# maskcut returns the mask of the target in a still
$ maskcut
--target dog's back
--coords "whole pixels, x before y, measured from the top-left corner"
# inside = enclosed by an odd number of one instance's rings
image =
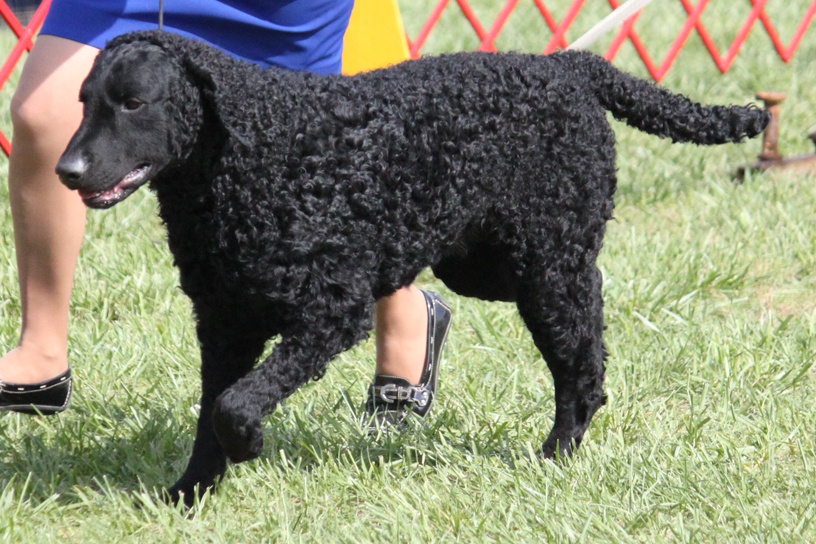
[[[611,216],[616,182],[614,136],[605,111],[642,130],[672,140],[708,144],[736,141],[758,134],[767,122],[767,114],[754,107],[705,106],[619,71],[601,57],[585,52],[564,52],[549,56],[513,54],[461,53],[423,59],[355,77],[315,81],[326,87],[315,98],[332,119],[328,137],[326,121],[318,128],[325,133],[306,136],[305,141],[323,141],[334,165],[341,167],[325,174],[326,183],[361,191],[348,199],[371,204],[360,208],[366,221],[383,213],[385,217],[369,244],[380,245],[381,253],[400,256],[413,273],[429,264],[437,264],[447,256],[467,254],[469,241],[491,239],[515,246],[509,239],[531,226],[522,224],[526,218],[574,214],[596,240],[589,245],[599,248],[604,224]],[[558,240],[562,221],[553,219],[549,224],[536,226],[542,239]],[[386,291],[405,278],[385,277]]]

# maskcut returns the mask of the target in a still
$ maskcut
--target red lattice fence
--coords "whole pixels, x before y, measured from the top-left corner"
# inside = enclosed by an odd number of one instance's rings
[[[816,0],[804,9],[801,21],[787,44],[780,35],[766,10],[767,0],[723,0],[745,2],[750,11],[725,54],[721,53],[702,18],[711,0],[698,0],[697,4],[689,0],[672,0],[680,2],[687,15],[685,22],[662,61],[656,63],[635,28],[640,13],[630,17],[615,34],[612,43],[605,53],[606,59],[613,60],[625,42],[629,39],[652,77],[658,81],[662,80],[671,68],[691,34],[696,31],[704,43],[717,67],[724,73],[728,71],[739,53],[740,49],[759,22],[769,36],[782,61],[789,62],[802,42],[816,14]],[[443,14],[450,9],[456,10],[466,18],[479,40],[478,50],[496,51],[495,42],[521,0],[504,0],[503,4],[497,0],[498,9],[494,20],[488,27],[484,26],[468,0],[440,0],[432,9],[416,38],[406,37],[412,57],[418,57]],[[31,49],[32,38],[41,25],[50,6],[50,0],[44,0],[28,24],[23,27],[5,1],[0,0],[0,14],[19,39],[0,71],[0,88],[5,85],[24,52]],[[546,54],[569,45],[565,35],[585,5],[586,0],[573,0],[559,22],[547,5],[561,7],[567,4],[568,0],[531,0],[553,34],[542,52]],[[12,147],[6,136],[0,130],[0,146],[7,155]],[[612,10],[621,4],[621,0],[607,0]]]
[[[50,0],[44,0],[37,9],[27,25],[23,26],[5,1],[0,1],[0,13],[10,29],[14,32],[17,38],[16,44],[8,55],[0,71],[0,89],[6,84],[25,51],[31,51],[34,36],[41,26],[50,7]],[[11,143],[4,133],[0,130],[0,145],[7,156],[11,150]]]
[[[802,18],[789,43],[785,44],[766,10],[767,0],[726,0],[746,2],[751,9],[725,54],[721,53],[702,19],[702,17],[711,0],[699,0],[696,4],[689,0],[679,0],[687,15],[685,23],[662,61],[657,65],[634,27],[641,13],[630,17],[615,34],[613,41],[604,56],[609,60],[613,60],[626,40],[630,40],[652,77],[658,81],[663,80],[693,31],[698,33],[718,68],[724,73],[728,71],[758,21],[766,31],[781,59],[788,63],[801,43],[816,13],[816,0],[812,0],[809,6],[803,10]],[[487,28],[482,24],[468,0],[439,0],[415,39],[408,38],[411,55],[417,57],[442,16],[449,9],[458,9],[469,22],[480,41],[479,51],[496,51],[495,41],[521,0],[506,0],[497,11],[495,20]],[[566,0],[531,0],[553,34],[542,53],[547,54],[569,45],[565,35],[585,5],[585,0],[573,0],[560,21],[555,18],[547,5],[562,7],[566,4]],[[617,8],[622,2],[618,0],[607,0],[612,9]],[[655,9],[655,3],[643,10]]]

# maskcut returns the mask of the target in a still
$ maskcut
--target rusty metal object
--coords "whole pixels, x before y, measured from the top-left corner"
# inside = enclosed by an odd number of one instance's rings
[[[739,167],[737,174],[738,180],[743,180],[747,171],[758,172],[763,172],[770,169],[779,170],[796,170],[816,172],[816,153],[784,157],[778,148],[778,142],[780,130],[781,104],[786,98],[785,93],[775,92],[761,92],[756,94],[756,98],[763,101],[766,109],[771,113],[771,119],[763,134],[762,150],[756,162]],[[816,131],[807,136],[816,146]]]
[[[779,129],[781,113],[781,103],[786,99],[786,94],[777,92],[761,92],[756,94],[756,98],[763,101],[765,105],[765,109],[771,113],[771,119],[763,134],[762,147],[762,151],[759,156],[760,160],[767,161],[778,160],[782,159],[782,155],[778,150]]]

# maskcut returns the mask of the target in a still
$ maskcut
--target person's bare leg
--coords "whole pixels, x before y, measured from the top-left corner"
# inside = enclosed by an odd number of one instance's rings
[[[18,346],[0,359],[0,379],[14,383],[35,383],[53,378],[67,369],[68,312],[75,268],[85,226],[85,208],[78,196],[64,187],[54,173],[56,162],[79,124],[82,112],[78,97],[80,84],[89,71],[97,49],[52,36],[41,36],[37,40],[24,68],[11,108],[14,129],[12,154],[9,167],[9,188],[14,227],[22,312],[21,333]]]
[[[405,378],[416,385],[421,378],[425,360],[427,344],[428,315],[424,296],[418,288],[409,286],[380,301],[377,306],[376,321],[376,339],[377,357],[376,374]]]

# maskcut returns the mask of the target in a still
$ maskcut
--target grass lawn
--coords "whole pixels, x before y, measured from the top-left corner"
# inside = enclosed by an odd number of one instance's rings
[[[816,433],[816,220],[816,176],[792,173],[755,176],[735,186],[732,172],[759,152],[759,140],[714,148],[672,145],[614,123],[619,139],[619,186],[616,211],[600,261],[604,276],[608,350],[607,405],[596,415],[578,455],[563,465],[538,461],[534,455],[549,430],[554,409],[551,378],[512,305],[484,303],[454,296],[428,273],[418,283],[442,292],[454,306],[455,320],[442,371],[440,399],[430,418],[402,435],[369,439],[357,424],[375,360],[371,341],[339,357],[323,380],[302,388],[267,420],[265,453],[259,460],[231,467],[221,488],[189,512],[157,503],[157,489],[174,482],[187,463],[197,416],[198,358],[189,302],[180,292],[152,194],[145,189],[110,211],[90,213],[73,302],[70,357],[76,378],[72,409],[56,418],[37,419],[9,413],[0,417],[0,538],[9,542],[556,542],[816,542]],[[721,76],[695,33],[663,85],[702,101],[744,104],[759,90],[785,90],[780,148],[789,155],[814,151],[805,136],[816,129],[816,29],[811,28],[793,62],[785,64],[776,55],[765,32],[756,27],[729,74]],[[20,310],[7,186],[7,160],[0,159],[0,347],[8,350],[17,340]],[[678,2],[664,0],[651,6],[637,28],[660,60],[685,19]],[[541,51],[550,37],[532,2],[524,1],[497,44],[502,48]],[[704,20],[723,51],[751,8],[749,2],[712,2]],[[453,2],[425,49],[429,53],[475,47],[472,30],[456,22],[458,7]],[[791,35],[810,1],[769,0],[767,7],[785,40]],[[414,37],[433,1],[401,0],[407,28]],[[596,2],[576,24],[572,40],[609,10],[605,2]],[[628,43],[615,64],[640,76],[647,73]],[[477,13],[488,27],[502,2],[473,0]],[[9,87],[3,91],[1,127],[7,132]]]

